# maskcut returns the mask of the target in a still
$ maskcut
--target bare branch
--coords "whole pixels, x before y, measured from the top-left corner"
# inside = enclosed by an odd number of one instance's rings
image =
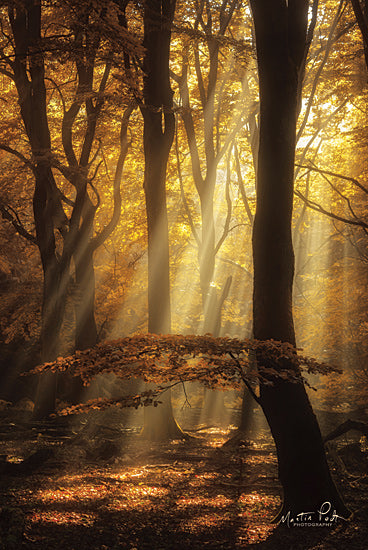
[[[365,58],[366,64],[368,69],[368,23],[367,14],[363,10],[361,6],[360,0],[351,0],[351,2],[357,22],[361,32],[363,38]]]
[[[196,48],[194,53],[195,59],[195,68],[197,79],[198,88],[202,107],[203,111],[204,110],[206,106],[207,101],[202,72],[201,64],[199,56],[199,50],[200,49]]]
[[[242,3],[238,0],[232,0],[230,3],[229,10],[227,14],[226,13],[226,8],[227,0],[223,0],[222,6],[221,6],[219,18],[220,18],[220,27],[219,34],[224,35],[231,20],[234,12],[237,7]]]
[[[92,182],[93,180],[93,178],[92,178],[88,180],[88,184],[92,189],[96,197],[97,201],[96,205],[93,205],[94,210],[97,210],[99,207],[101,203],[101,199],[97,189]],[[101,165],[102,161],[99,163],[98,167]],[[98,171],[98,168],[97,169]],[[96,172],[97,174],[97,171]]]
[[[200,196],[203,192],[204,184],[204,180],[202,175],[200,159],[192,114],[190,107],[188,82],[187,81],[188,66],[183,63],[182,73],[180,80],[180,91],[183,108],[181,111],[181,115],[186,132],[188,145],[191,157],[191,161],[193,178],[197,191]]]
[[[15,156],[19,159],[26,165],[33,170],[34,170],[34,165],[30,159],[28,159],[21,153],[15,149],[9,146],[2,143],[0,143],[0,149],[9,153]]]
[[[300,168],[305,169],[310,171],[314,171],[319,173],[327,175],[348,181],[354,184],[355,185],[365,193],[368,194],[368,188],[366,187],[362,184],[356,179],[349,176],[343,175],[342,174],[327,170],[321,169],[314,165],[313,166],[309,165],[297,164],[298,163],[294,164]]]
[[[227,263],[239,269],[243,272],[247,274],[248,276],[252,277],[252,273],[243,266],[232,260],[224,257],[218,254],[217,257],[218,259],[224,263]]]
[[[61,90],[61,87],[57,84],[55,80],[49,77],[45,77],[45,81],[46,80],[52,83],[56,90],[57,90],[62,103],[64,116],[66,111],[66,106],[63,94]]]
[[[323,438],[325,443],[338,437],[346,433],[351,430],[355,430],[361,432],[368,438],[368,425],[367,423],[351,419],[348,420],[339,425],[339,426]]]
[[[316,72],[315,77],[313,81],[312,87],[304,115],[303,119],[297,133],[296,141],[299,140],[304,130],[308,120],[312,106],[314,98],[320,79],[320,77],[329,57],[330,51],[332,47],[334,40],[334,36],[341,14],[341,10],[345,0],[340,0],[340,2],[335,16],[331,26],[327,41],[323,58]]]
[[[319,125],[319,126],[313,134],[306,145],[303,150],[301,163],[302,162],[303,162],[306,156],[306,155],[312,144],[321,132],[341,109],[350,101],[350,98],[345,98],[342,102],[332,113],[330,113],[323,123]],[[295,177],[297,176],[297,172],[296,171]],[[298,165],[294,165],[297,166],[298,168]]]
[[[14,74],[7,70],[7,69],[0,67],[0,74],[4,74],[3,75],[8,77],[9,78],[13,81],[15,80]]]
[[[343,217],[326,210],[322,206],[315,202],[308,199],[299,191],[295,189],[294,194],[306,203],[308,207],[329,217],[338,221],[351,225],[363,228],[364,230],[368,230],[368,224],[362,220],[355,220]]]
[[[228,353],[236,363],[241,373],[241,377],[245,385],[249,391],[254,400],[261,406],[262,406],[261,400],[255,393],[253,389],[248,380],[244,377],[243,372],[241,365],[238,360],[232,352]]]
[[[97,189],[92,182],[96,177],[98,173],[99,167],[103,164],[103,160],[101,160],[96,167],[93,176],[90,178],[88,178],[87,184],[91,187],[95,195],[96,195],[97,201],[96,205],[93,206],[96,211],[99,207],[101,203],[101,199]]]
[[[76,98],[68,110],[64,114],[62,124],[62,141],[64,150],[68,163],[70,167],[77,167],[78,163],[76,155],[74,149],[72,137],[72,131],[74,122],[80,110],[83,101],[81,97],[77,94]]]
[[[10,222],[13,226],[18,234],[23,237],[34,245],[38,244],[35,236],[28,232],[22,223],[16,211],[10,206],[0,202],[0,210],[2,218]]]

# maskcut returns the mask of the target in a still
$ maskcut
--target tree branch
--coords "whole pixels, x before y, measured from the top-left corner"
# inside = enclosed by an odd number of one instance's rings
[[[357,179],[337,173],[332,171],[321,169],[314,165],[313,166],[300,164],[296,163],[295,166],[306,170],[318,172],[318,173],[327,175],[348,181],[354,184],[355,185],[365,193],[368,194],[368,188],[361,184]]]
[[[338,437],[346,433],[351,430],[359,431],[368,437],[368,424],[363,422],[350,419],[339,425],[337,428],[325,436],[323,439],[325,443]]]
[[[34,245],[38,245],[36,237],[27,231],[24,226],[21,222],[19,217],[16,211],[10,206],[0,202],[0,211],[3,219],[7,220],[12,224],[18,234],[23,237]]]
[[[354,220],[340,216],[323,208],[322,206],[315,202],[308,199],[299,191],[295,189],[294,194],[306,203],[308,207],[329,217],[338,221],[340,221],[349,225],[357,226],[362,228],[366,231],[368,228],[368,224],[362,220]]]
[[[113,192],[114,200],[114,204],[113,213],[111,219],[101,232],[94,237],[91,242],[92,249],[95,250],[104,243],[115,228],[119,220],[121,211],[121,202],[122,204],[120,188],[123,170],[129,146],[127,136],[129,120],[132,113],[137,107],[137,103],[134,99],[127,107],[124,113],[122,120],[120,134],[120,151],[115,171]]]
[[[184,64],[180,81],[180,91],[183,108],[181,111],[181,115],[187,135],[187,140],[191,157],[191,161],[193,178],[197,191],[200,196],[203,193],[204,181],[201,170],[200,160],[193,119],[190,107],[189,96],[189,91],[187,79],[188,66]]]
[[[363,39],[364,48],[365,60],[367,68],[368,68],[368,21],[367,16],[362,9],[361,5],[360,0],[351,0],[351,2],[356,19],[362,35]]]
[[[236,143],[234,146],[234,151],[235,165],[237,177],[238,184],[241,194],[244,206],[249,220],[251,225],[253,225],[254,216],[253,215],[250,208],[248,199],[246,193],[244,183],[241,172],[240,162],[238,149]]]
[[[308,120],[312,106],[315,94],[319,83],[320,77],[329,57],[330,51],[332,47],[334,40],[334,34],[340,19],[341,11],[343,4],[345,0],[340,0],[340,2],[335,16],[331,26],[327,41],[323,58],[316,72],[315,77],[313,81],[312,88],[309,96],[308,101],[304,115],[303,119],[297,133],[296,142],[299,140],[304,130]]]
[[[27,166],[32,169],[32,172],[34,169],[34,165],[31,160],[26,158],[23,154],[11,147],[2,143],[0,143],[0,149],[9,153],[15,156],[19,159]]]

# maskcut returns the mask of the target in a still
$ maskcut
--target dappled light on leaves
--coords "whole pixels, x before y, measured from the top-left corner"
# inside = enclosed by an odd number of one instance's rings
[[[232,500],[227,498],[222,495],[218,495],[212,499],[201,497],[186,498],[186,497],[179,498],[176,502],[176,506],[181,508],[185,508],[191,506],[198,506],[220,508],[225,507],[231,504]]]
[[[95,518],[93,514],[81,514],[77,512],[59,512],[55,511],[53,512],[42,512],[38,513],[36,512],[31,515],[29,519],[30,523],[48,523],[58,525],[64,525],[68,526],[77,525],[88,527],[92,526]]]
[[[277,497],[253,492],[251,493],[245,493],[241,494],[238,501],[239,505],[239,516],[244,522],[248,524],[247,527],[243,526],[241,530],[240,540],[244,539],[248,543],[256,543],[266,539],[272,532],[275,526],[269,523],[270,512],[274,514],[280,504],[280,499]],[[262,524],[255,527],[252,525],[254,516]]]
[[[52,502],[56,503],[66,501],[87,501],[104,499],[107,493],[107,489],[106,485],[93,485],[85,484],[79,485],[74,483],[71,478],[71,484],[69,487],[46,490],[42,490],[35,494],[35,498],[45,503]]]
[[[217,458],[213,455],[212,441],[225,441],[228,431],[214,428],[202,429],[202,437],[194,440],[184,453],[186,443],[161,445],[155,444],[148,449],[138,440],[128,442],[125,451],[130,457],[138,457],[139,465],[124,464],[118,456],[113,463],[98,466],[83,462],[76,466],[73,462],[74,453],[62,454],[64,464],[61,470],[59,462],[50,463],[47,473],[39,473],[28,478],[25,485],[16,478],[11,482],[11,507],[21,506],[24,511],[24,521],[27,539],[35,541],[50,536],[50,530],[57,528],[59,543],[68,546],[67,529],[81,529],[79,537],[84,532],[91,533],[92,539],[100,533],[115,532],[115,537],[123,537],[139,548],[139,541],[145,540],[147,529],[152,529],[162,537],[184,537],[189,536],[208,537],[214,531],[220,539],[230,536],[240,544],[243,536],[249,541],[264,540],[271,528],[269,522],[277,502],[274,496],[252,490],[251,495],[237,492],[242,483],[236,478],[237,459],[230,455],[222,456],[220,449]],[[247,510],[255,516],[255,523],[248,524]],[[170,523],[175,517],[175,532]],[[264,515],[259,514],[262,501]],[[253,463],[247,458],[250,469]]]
[[[211,514],[198,515],[196,518],[191,519],[189,522],[183,522],[181,526],[183,530],[191,532],[199,531],[203,529],[209,529],[214,527],[219,528],[228,521],[228,519],[219,514],[213,513]]]

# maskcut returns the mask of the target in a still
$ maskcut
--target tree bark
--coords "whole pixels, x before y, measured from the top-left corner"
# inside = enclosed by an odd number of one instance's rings
[[[41,3],[30,0],[25,6],[9,7],[8,14],[13,33],[16,55],[12,67],[20,105],[21,115],[32,151],[34,162],[35,187],[33,201],[33,208],[36,232],[36,237],[41,259],[44,277],[43,288],[42,316],[40,341],[42,362],[51,361],[56,358],[63,315],[69,271],[69,262],[61,262],[57,256],[54,230],[58,228],[61,232],[65,228],[66,218],[58,194],[50,163],[51,141],[47,117],[44,59],[40,45],[41,39]],[[40,376],[35,402],[34,418],[44,418],[54,411],[56,392],[56,375]]]
[[[145,4],[144,17],[144,46],[146,50],[144,62],[144,104],[141,108],[144,119],[144,142],[145,164],[144,187],[146,202],[148,241],[148,308],[149,312],[148,331],[154,333],[169,333],[171,324],[170,301],[169,256],[168,225],[166,203],[166,170],[169,155],[174,136],[175,120],[172,108],[172,93],[169,76],[169,60],[171,28],[175,10],[175,0],[147,0]]]
[[[86,192],[84,199],[83,218],[80,228],[73,256],[75,268],[75,279],[77,290],[75,302],[76,328],[75,337],[75,346],[77,350],[83,350],[93,347],[98,342],[98,336],[95,318],[95,287],[94,254],[94,248],[91,243],[93,228],[94,218],[96,210]]]
[[[144,61],[144,87],[143,91],[144,103],[141,108],[144,120],[144,145],[145,163],[144,186],[146,204],[148,243],[148,332],[168,334],[171,329],[169,254],[169,242],[166,200],[166,172],[168,159],[175,133],[175,121],[169,73],[169,64],[171,29],[175,11],[175,0],[146,0],[144,10],[144,45],[146,49]],[[170,390],[161,397],[162,403],[155,409],[145,408],[143,436],[149,439],[173,439],[184,436],[174,418]]]
[[[294,256],[291,233],[296,125],[301,87],[301,76],[305,57],[309,0],[250,0],[255,28],[260,92],[260,134],[257,181],[257,202],[253,233],[254,280],[253,298],[254,338],[260,340],[275,339],[295,345],[295,336],[292,309],[292,290],[294,270]],[[306,510],[317,511],[326,500],[338,514],[347,517],[349,513],[337,491],[329,471],[320,430],[302,382],[294,383],[276,378],[268,380],[271,384],[260,384],[260,401],[276,443],[278,460],[279,476],[283,489],[283,505],[276,519],[290,511],[292,516]],[[266,367],[275,365],[269,358],[257,356],[258,364]]]

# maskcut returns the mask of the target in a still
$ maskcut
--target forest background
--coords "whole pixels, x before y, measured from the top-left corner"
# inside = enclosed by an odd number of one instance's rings
[[[24,2],[28,16],[20,17],[22,3],[5,2],[1,9],[0,98],[3,113],[0,132],[1,286],[1,397],[8,401],[35,393],[35,381],[25,377],[19,385],[18,375],[39,363],[89,347],[100,341],[148,331],[179,334],[206,334],[244,338],[252,335],[252,267],[251,235],[254,216],[259,120],[258,80],[251,13],[247,3],[235,1],[177,3],[171,35],[169,76],[158,64],[156,77],[162,79],[160,106],[147,109],[144,80],[145,54],[143,11],[140,2]],[[320,360],[339,364],[344,374],[311,381],[320,388],[313,397],[323,409],[348,410],[364,406],[367,384],[367,226],[366,111],[367,76],[364,43],[351,2],[320,1],[314,19],[314,35],[309,49],[297,135],[293,235],[296,260],[293,301],[298,346]],[[173,139],[167,164],[166,189],[170,275],[170,303],[159,295],[152,308],[160,314],[149,326],[147,288],[148,270],[147,197],[143,121],[152,116]],[[154,276],[165,285],[162,267],[168,251],[161,228],[157,229],[150,250],[156,264]],[[55,282],[61,290],[55,299]]]

